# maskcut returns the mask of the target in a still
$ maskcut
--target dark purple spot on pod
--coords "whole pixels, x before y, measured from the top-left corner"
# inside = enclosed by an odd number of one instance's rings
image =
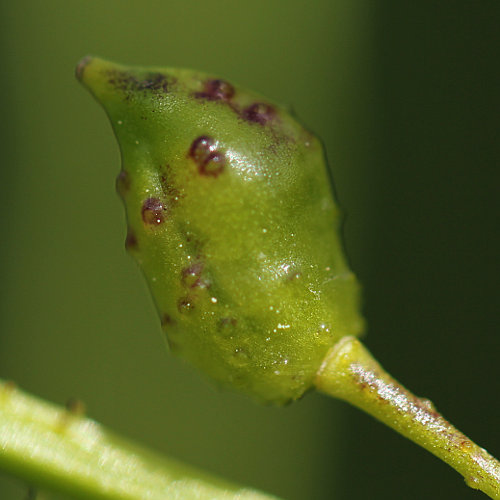
[[[204,91],[196,93],[196,97],[204,98],[210,100],[221,100],[228,101],[234,96],[235,92],[234,88],[231,84],[224,80],[218,79],[208,80],[204,83]]]
[[[192,142],[189,152],[189,156],[197,163],[200,174],[207,176],[217,177],[223,171],[225,164],[225,157],[223,153],[219,151],[216,151],[216,146],[213,138],[206,136],[200,136]]]
[[[175,320],[168,314],[166,313],[162,316],[161,320],[161,324],[162,328],[166,328],[174,325],[175,324]]]
[[[121,170],[116,179],[116,188],[118,193],[122,198],[126,195],[130,188],[130,178],[128,174],[125,170]]]
[[[189,156],[199,165],[205,162],[211,153],[215,151],[215,142],[213,138],[206,136],[201,136],[196,139],[192,142],[189,152]]]
[[[225,156],[222,152],[215,151],[209,154],[209,155],[203,163],[198,165],[198,167],[200,174],[206,176],[217,177],[221,174],[224,169],[226,161]]]
[[[201,280],[201,275],[204,267],[203,263],[199,262],[195,263],[188,267],[183,269],[181,274],[182,278],[182,283],[186,286],[192,288],[200,286]]]
[[[143,202],[142,211],[142,218],[144,223],[152,225],[158,225],[163,222],[166,209],[162,201],[157,198],[148,198]]]
[[[254,103],[242,111],[242,117],[249,121],[258,123],[264,125],[272,119],[275,115],[275,111],[273,107],[265,103]]]
[[[193,297],[187,296],[179,299],[177,305],[179,312],[184,313],[191,311],[194,307],[194,301]]]
[[[136,237],[133,231],[129,228],[127,234],[125,242],[125,248],[129,251],[136,250],[138,247],[138,242]]]

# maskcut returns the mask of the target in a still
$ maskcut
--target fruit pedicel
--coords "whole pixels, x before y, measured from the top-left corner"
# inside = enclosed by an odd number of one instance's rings
[[[283,404],[298,399],[313,388],[356,405],[447,462],[463,475],[468,485],[500,500],[500,465],[491,455],[468,439],[439,414],[429,400],[416,397],[387,374],[356,337],[363,331],[363,321],[359,313],[359,286],[344,257],[339,232],[341,218],[335,202],[322,144],[282,107],[254,93],[207,74],[183,69],[127,67],[89,56],[77,66],[77,77],[103,106],[109,118],[121,150],[122,168],[117,178],[117,188],[126,208],[128,229],[125,246],[141,268],[151,291],[170,350],[191,362],[219,383],[267,403]]]

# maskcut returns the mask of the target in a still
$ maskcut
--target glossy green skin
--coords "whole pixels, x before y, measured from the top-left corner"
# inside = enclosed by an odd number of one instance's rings
[[[260,400],[281,404],[301,397],[309,387],[328,349],[345,335],[359,335],[363,324],[358,312],[358,283],[346,265],[338,233],[340,217],[333,196],[323,151],[319,142],[282,108],[238,87],[234,88],[203,73],[188,70],[124,67],[91,57],[81,62],[76,74],[105,108],[121,148],[123,169],[116,182],[127,211],[128,230],[127,247],[144,272],[156,304],[171,349],[226,386],[242,391]],[[193,142],[204,135],[213,139],[211,149],[193,148]],[[206,160],[211,151],[213,162]]]

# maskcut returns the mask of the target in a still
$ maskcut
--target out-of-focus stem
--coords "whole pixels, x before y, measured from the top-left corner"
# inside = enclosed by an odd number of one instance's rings
[[[58,407],[19,391],[13,384],[0,381],[0,468],[32,484],[69,494],[74,498],[108,500],[163,500],[167,499],[198,500],[271,500],[276,498],[224,482],[188,466],[160,456],[115,436],[98,424],[82,415],[80,405],[72,405],[67,409]]]
[[[317,389],[334,397],[342,399],[363,410],[440,458],[463,475],[467,484],[471,487],[482,491],[493,499],[500,499],[500,463],[485,450],[477,445],[453,426],[441,415],[437,412],[431,401],[417,397],[401,385],[388,374],[357,339],[347,336],[331,349],[317,375],[315,383]]]

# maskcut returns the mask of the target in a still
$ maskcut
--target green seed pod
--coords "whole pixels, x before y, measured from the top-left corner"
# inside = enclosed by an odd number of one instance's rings
[[[321,144],[282,108],[255,94],[205,74],[188,70],[130,68],[87,57],[77,67],[77,75],[107,111],[120,146],[123,166],[116,185],[126,207],[128,226],[126,245],[142,269],[150,286],[170,348],[224,385],[242,391],[262,401],[280,404],[299,398],[311,387],[357,406],[442,459],[464,476],[468,485],[500,500],[500,462],[451,425],[428,399],[417,397],[391,377],[356,338],[364,325],[358,313],[359,288],[344,259],[338,233],[340,217],[334,201]]]
[[[267,402],[282,403],[299,398],[309,389],[328,350],[344,336],[360,334],[363,324],[358,312],[359,285],[347,266],[339,237],[340,216],[334,200],[322,144],[281,107],[251,92],[205,74],[189,70],[129,68],[95,58],[85,58],[77,69],[77,76],[104,107],[110,119],[122,152],[122,168],[116,184],[126,208],[128,225],[126,247],[140,265],[150,287],[170,348],[219,382]]]

